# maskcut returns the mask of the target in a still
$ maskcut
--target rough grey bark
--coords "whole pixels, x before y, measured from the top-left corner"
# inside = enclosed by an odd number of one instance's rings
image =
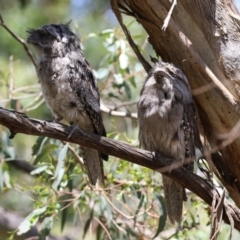
[[[239,166],[240,162],[240,141],[237,134],[239,127],[239,74],[240,67],[239,60],[240,49],[239,38],[240,16],[234,0],[178,0],[171,17],[168,26],[164,32],[162,27],[171,7],[171,2],[167,0],[150,0],[146,1],[132,0],[118,0],[112,2],[113,10],[118,8],[128,14],[133,16],[145,29],[149,36],[149,41],[156,53],[165,61],[174,63],[178,67],[183,70],[189,81],[201,121],[212,151],[213,170],[226,188],[234,201],[240,208],[240,170]]]

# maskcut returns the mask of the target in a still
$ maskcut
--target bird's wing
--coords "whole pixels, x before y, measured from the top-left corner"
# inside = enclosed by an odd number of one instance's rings
[[[195,138],[196,132],[195,134],[196,128],[196,123],[195,112],[194,107],[195,107],[193,103],[188,103],[190,104],[185,104],[184,108],[183,121],[183,125],[185,140],[185,158],[194,159],[195,157]]]
[[[100,109],[100,98],[95,78],[93,72],[83,54],[78,54],[77,57],[75,55],[71,56],[74,63],[69,66],[69,81],[73,90],[82,104],[92,122],[95,134],[104,135],[104,129]]]
[[[97,85],[95,77],[92,70],[89,65],[89,64],[82,54],[80,54],[81,60],[77,60],[74,65],[70,71],[70,76],[69,81],[77,96],[84,107],[84,109],[89,117],[93,125],[94,133],[102,136],[106,136],[106,132],[104,127],[100,109],[100,96]],[[108,157],[107,156],[102,154],[102,158],[107,161]]]

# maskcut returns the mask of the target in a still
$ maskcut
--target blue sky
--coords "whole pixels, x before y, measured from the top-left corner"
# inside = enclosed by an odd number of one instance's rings
[[[89,2],[89,0],[82,1],[80,0],[81,1],[77,0],[73,0],[71,1],[73,5],[73,6],[78,7],[76,8],[83,7],[86,3],[86,1]],[[240,11],[240,0],[236,0],[237,5]]]

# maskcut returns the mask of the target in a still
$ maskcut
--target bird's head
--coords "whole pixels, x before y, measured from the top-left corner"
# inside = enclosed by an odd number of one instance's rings
[[[36,29],[30,29],[26,32],[29,34],[27,41],[30,44],[32,44],[40,55],[44,53],[49,53],[47,54],[55,55],[59,53],[63,54],[64,51],[67,52],[77,48],[78,46],[80,49],[80,44],[79,40],[75,34],[70,30],[69,24],[48,24],[50,25],[45,25],[35,30]]]
[[[157,85],[155,85],[159,87],[157,88],[161,88],[161,89],[168,86],[168,88],[172,86],[174,83],[173,84],[174,78],[174,74],[171,70],[170,72],[170,67],[174,67],[170,64],[162,62],[159,62],[154,65],[156,66],[154,66],[151,74],[152,74]]]
[[[177,99],[179,100],[188,102],[193,100],[192,99],[191,90],[187,79],[183,72],[178,68],[176,68],[173,64],[169,63],[161,62],[157,62],[154,67],[151,74],[153,75],[155,83],[155,86],[159,89],[161,89],[161,91],[166,92],[172,91]]]
[[[170,82],[169,83],[174,85],[177,81],[181,81],[188,85],[188,82],[185,76],[181,70],[170,63],[160,62],[157,62],[153,68],[152,73],[153,77],[154,76],[156,83],[162,85],[166,82]]]

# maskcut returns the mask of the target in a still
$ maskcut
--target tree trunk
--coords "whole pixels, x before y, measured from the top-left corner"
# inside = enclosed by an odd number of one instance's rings
[[[157,55],[161,57],[164,61],[171,62],[183,70],[188,79],[191,86],[195,101],[204,131],[210,144],[215,171],[221,181],[238,207],[240,207],[240,160],[240,140],[237,135],[239,127],[239,101],[240,91],[239,80],[240,62],[239,58],[240,52],[239,36],[240,22],[240,16],[234,0],[178,0],[176,5],[173,11],[168,25],[165,31],[162,27],[171,7],[173,1],[165,0],[150,0],[146,1],[140,0],[118,0],[112,2],[112,7],[117,16],[118,7],[123,12],[133,16],[145,29],[149,36],[149,42],[153,47]]]

